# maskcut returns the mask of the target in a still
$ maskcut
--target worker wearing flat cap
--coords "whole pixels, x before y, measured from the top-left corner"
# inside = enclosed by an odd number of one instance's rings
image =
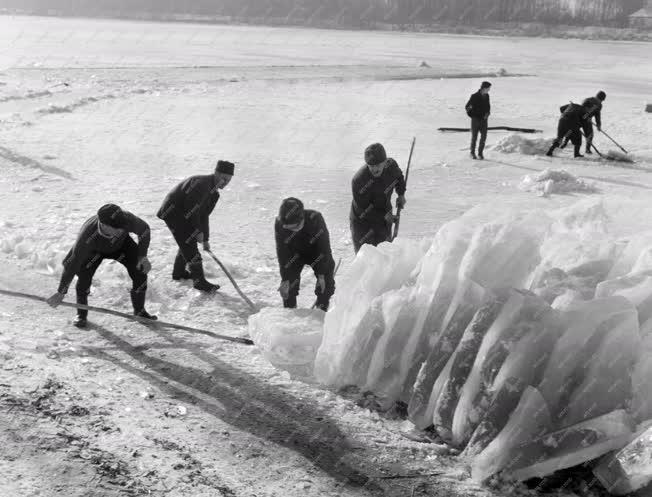
[[[395,220],[391,201],[393,193],[397,194],[396,205],[402,209],[405,205],[406,184],[402,170],[394,159],[388,158],[384,147],[378,142],[367,147],[364,155],[365,165],[360,168],[352,180],[352,203],[350,213],[350,225],[354,249],[357,254],[363,244],[370,244],[376,246],[381,243],[392,240],[392,227]]]

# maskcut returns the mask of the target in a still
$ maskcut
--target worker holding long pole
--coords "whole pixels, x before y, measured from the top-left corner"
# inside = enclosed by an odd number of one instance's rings
[[[406,184],[403,172],[395,160],[387,157],[385,149],[380,143],[374,143],[366,148],[364,156],[366,164],[360,168],[352,180],[352,203],[350,213],[350,225],[354,249],[357,254],[363,244],[370,244],[376,246],[383,242],[392,241],[392,226],[395,221],[391,201],[393,193],[397,194],[396,205],[398,209],[403,209],[406,204]]]

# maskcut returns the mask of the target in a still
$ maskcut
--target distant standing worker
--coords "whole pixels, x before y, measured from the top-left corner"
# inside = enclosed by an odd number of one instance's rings
[[[583,101],[582,105],[586,110],[586,116],[583,124],[583,128],[586,139],[586,154],[593,154],[591,149],[594,136],[592,118],[595,117],[596,126],[599,132],[601,129],[602,124],[601,119],[601,113],[604,102],[606,98],[606,93],[603,91],[599,91],[596,96],[587,98]]]
[[[220,197],[219,190],[225,188],[232,179],[234,172],[234,164],[230,162],[219,160],[213,174],[192,176],[178,184],[166,197],[157,214],[168,226],[179,248],[175,260],[172,275],[173,280],[193,279],[193,288],[210,294],[220,289],[219,285],[208,282],[205,278],[201,256],[198,249],[198,243],[202,244],[204,250],[210,250],[209,237],[209,217]]]
[[[300,288],[301,272],[306,265],[312,268],[317,279],[315,294],[317,298],[317,308],[327,311],[329,306],[330,300],[335,290],[334,272],[335,266],[331,250],[329,233],[322,214],[314,210],[304,209],[303,203],[297,198],[291,197],[283,200],[275,224],[275,232],[276,248],[281,278],[281,284],[279,289],[285,308],[295,308]]]
[[[470,150],[472,159],[484,159],[483,153],[486,141],[488,129],[488,121],[491,111],[490,98],[489,94],[492,84],[485,80],[478,91],[471,96],[465,107],[467,114],[471,119],[471,145]],[[478,155],[476,155],[476,144],[479,133],[480,135],[480,141],[478,147]]]
[[[395,220],[392,210],[391,197],[395,190],[397,194],[396,205],[402,208],[406,205],[405,193],[406,185],[402,170],[394,159],[387,157],[384,147],[378,142],[367,147],[364,155],[366,164],[359,169],[352,181],[352,193],[353,197],[350,214],[350,224],[354,248],[356,254],[364,243],[376,246],[383,242],[392,240],[392,226]]]
[[[97,213],[83,224],[75,243],[63,260],[63,271],[57,292],[46,301],[53,307],[57,307],[62,301],[72,280],[77,276],[76,290],[77,304],[87,305],[93,276],[103,260],[107,259],[119,261],[126,269],[132,281],[131,298],[134,315],[148,319],[157,320],[156,316],[150,315],[145,309],[145,302],[147,287],[147,274],[152,267],[147,257],[150,240],[150,229],[148,224],[140,218],[114,204],[106,204],[99,209]],[[88,311],[83,309],[78,309],[76,318],[73,323],[78,328],[86,328]],[[135,233],[138,238],[138,245],[130,238],[129,233]]]

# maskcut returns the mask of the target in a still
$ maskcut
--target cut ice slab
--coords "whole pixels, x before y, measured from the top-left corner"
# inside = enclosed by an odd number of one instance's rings
[[[454,416],[452,429],[453,441],[456,446],[466,445],[483,417],[487,390],[491,388],[509,352],[521,338],[529,333],[543,330],[553,311],[546,302],[530,293],[513,290],[508,300],[486,334],[478,352],[472,369],[461,392]]]
[[[632,384],[632,399],[630,412],[639,423],[652,418],[652,383],[650,379],[652,376],[652,335],[647,335],[643,340],[640,348],[638,360],[634,367],[631,378]]]
[[[630,442],[635,430],[635,424],[632,418],[623,410],[618,410],[610,413],[555,432],[544,435],[516,448],[512,460],[512,465],[506,468],[507,476],[517,481],[524,481],[538,477],[544,477],[560,470],[576,466],[585,462],[593,460],[611,451],[621,449]]]
[[[595,475],[609,492],[615,495],[625,495],[643,488],[652,481],[652,427],[647,427],[635,440],[613,456],[605,459],[593,470]]]
[[[463,387],[475,361],[476,355],[486,332],[490,327],[501,309],[507,297],[506,292],[502,292],[478,310],[467,327],[457,348],[451,359],[450,369],[446,375],[442,374],[443,385],[433,414],[432,421],[440,435],[447,440],[452,440],[452,432],[453,416]],[[416,418],[420,412],[426,412],[422,409],[423,404],[418,397],[414,397],[407,408],[411,419]],[[426,420],[429,424],[431,420]]]
[[[361,327],[364,321],[369,319],[375,299],[392,290],[398,290],[410,281],[411,275],[428,247],[424,242],[416,242],[408,240],[397,239],[394,243],[383,243],[378,246],[364,245],[347,272],[338,283],[338,291],[335,296],[330,309],[325,318],[323,341],[318,353],[315,364],[315,376],[323,384],[341,387],[348,378],[340,372],[348,367],[351,355],[348,350],[368,340],[367,330]],[[358,336],[359,331],[364,336]]]
[[[527,386],[517,406],[504,427],[484,450],[474,458],[472,469],[472,476],[474,480],[481,482],[513,463],[519,460],[521,447],[534,438],[549,430],[551,423],[550,414],[544,399],[537,389]]]
[[[421,367],[414,384],[413,391],[408,407],[410,418],[418,428],[424,429],[432,424],[435,405],[448,374],[442,372],[450,373],[452,366],[446,367],[451,357],[457,348],[467,326],[471,321],[476,311],[481,305],[486,293],[484,288],[471,281],[465,281],[458,289],[449,308],[448,313],[444,320],[447,324],[445,330],[433,346]]]
[[[249,334],[268,361],[275,367],[289,372],[292,376],[305,377],[312,375],[316,354],[322,339],[323,322],[325,314],[322,310],[265,308],[249,318]]]

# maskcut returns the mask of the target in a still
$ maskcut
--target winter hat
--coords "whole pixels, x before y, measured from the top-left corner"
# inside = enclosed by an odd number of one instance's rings
[[[106,204],[99,208],[97,213],[98,219],[101,223],[116,228],[121,227],[124,223],[124,213],[120,207],[114,204]]]
[[[304,205],[299,199],[292,197],[283,200],[279,212],[279,219],[283,225],[288,225],[300,223],[304,218]]]
[[[599,91],[597,94],[597,98],[602,101],[604,101],[606,98],[606,93],[603,91]]]
[[[481,89],[489,88],[493,85],[491,83],[487,81],[483,81],[481,85]]]
[[[234,174],[234,167],[235,167],[234,163],[228,162],[229,161],[218,160],[216,168],[216,172],[217,172],[233,176]]]
[[[373,166],[380,164],[386,160],[387,158],[386,152],[382,144],[378,143],[374,143],[366,148],[364,156],[366,164]]]

